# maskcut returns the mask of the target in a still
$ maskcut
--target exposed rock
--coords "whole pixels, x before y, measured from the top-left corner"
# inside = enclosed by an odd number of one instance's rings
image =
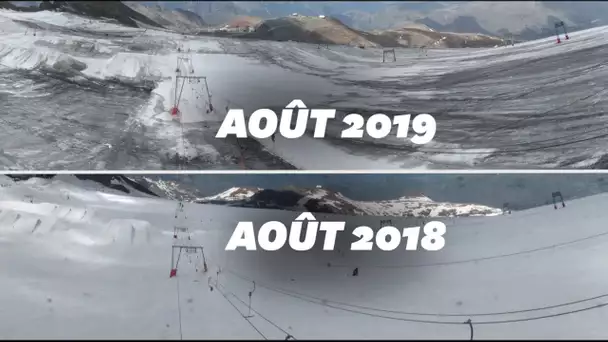
[[[66,12],[82,15],[87,17],[100,19],[105,18],[111,18],[124,25],[132,27],[138,27],[138,22],[157,27],[162,26],[138,12],[135,11],[120,1],[42,1],[39,6],[40,10],[50,10]]]
[[[310,189],[291,187],[279,190],[234,187],[218,195],[204,198],[196,199],[197,203],[219,204],[242,207],[269,208],[299,211],[308,211],[318,213],[329,213],[354,216],[359,215],[383,216],[424,217],[488,216],[501,214],[502,210],[482,205],[436,202],[425,196],[408,196],[393,200],[373,201],[358,201],[350,199],[340,193],[321,188]]]
[[[187,10],[181,9],[174,9],[176,10],[162,8],[161,6],[147,6],[142,3],[129,1],[124,4],[133,10],[147,17],[165,28],[184,33],[195,33],[207,25],[202,18],[196,14]]]
[[[77,71],[79,72],[87,68],[86,64],[75,59],[67,56],[64,57],[54,63],[52,67],[56,70],[58,71],[65,72],[70,72]]]
[[[4,9],[17,10],[17,6],[13,5],[10,1],[0,1],[0,9]]]

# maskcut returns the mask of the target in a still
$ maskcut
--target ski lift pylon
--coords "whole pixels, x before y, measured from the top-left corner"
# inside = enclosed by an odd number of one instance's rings
[[[203,248],[202,246],[188,245],[180,245],[176,244],[172,246],[171,265],[170,278],[176,277],[180,259],[183,251],[187,254],[191,254],[191,250],[198,255],[199,251],[202,258],[203,266],[203,273],[206,273],[208,270]],[[198,266],[195,271],[198,272]],[[177,252],[177,258],[176,255],[176,250]]]
[[[556,39],[558,44],[561,43],[559,28],[562,28],[564,32],[565,38],[567,40],[569,40],[569,36],[567,32],[565,23],[562,21],[561,21],[554,24],[556,33]]]

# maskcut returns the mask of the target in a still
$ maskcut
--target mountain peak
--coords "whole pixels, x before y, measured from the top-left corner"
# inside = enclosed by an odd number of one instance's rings
[[[419,194],[404,196],[397,199],[397,200],[404,201],[409,201],[428,202],[434,202],[433,200],[424,194],[423,193],[419,193]]]
[[[421,193],[414,196],[405,196],[394,200],[364,201],[353,200],[338,192],[318,186],[314,188],[287,187],[281,190],[276,190],[247,187],[234,187],[214,196],[198,199],[197,202],[261,208],[273,208],[286,210],[320,212],[344,215],[388,216],[435,217],[470,216],[486,216],[502,214],[502,210],[477,204],[436,202],[427,196]]]
[[[209,201],[240,201],[249,199],[259,192],[265,189],[254,187],[233,187],[221,193],[214,196],[204,198],[204,200]]]

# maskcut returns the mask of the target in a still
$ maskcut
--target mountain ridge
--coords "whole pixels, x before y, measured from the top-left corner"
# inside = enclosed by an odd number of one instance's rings
[[[320,187],[314,188],[302,188],[290,187],[282,189],[267,189],[251,187],[233,187],[219,194],[196,199],[195,203],[202,203],[246,207],[269,208],[298,211],[307,210],[313,212],[317,212],[348,215],[382,216],[431,217],[480,216],[490,216],[502,214],[502,210],[478,204],[437,202],[422,194],[411,196],[403,196],[396,199],[375,201],[359,201],[351,199],[341,193]]]
[[[235,186],[215,195],[202,197],[199,191],[192,187],[188,187],[178,182],[155,179],[145,176],[105,175],[75,175],[71,176],[55,175],[8,175],[13,179],[19,181],[26,181],[33,178],[58,179],[68,182],[90,181],[98,186],[135,196],[158,197],[202,204],[222,205],[236,207],[259,208],[334,214],[356,216],[419,217],[446,217],[491,216],[502,214],[502,210],[483,205],[463,203],[436,202],[424,195],[404,196],[393,200],[364,201],[352,200],[341,193],[320,187],[314,188],[305,188],[289,186],[278,189],[269,189],[257,187],[245,187]]]
[[[501,37],[512,36],[519,40],[532,40],[554,35],[553,24],[557,21],[564,21],[571,31],[580,30],[604,25],[608,25],[608,2],[518,1],[499,1],[485,2],[469,1],[397,2],[393,1],[361,2],[335,2],[251,1],[247,2],[233,1],[217,1],[191,2],[169,1],[147,2],[129,2],[144,6],[160,7],[168,11],[183,10],[196,15],[207,25],[216,26],[227,24],[237,16],[251,16],[269,19],[289,16],[294,13],[309,16],[325,15],[334,17],[353,29],[366,31],[375,30],[391,30],[417,23],[425,23],[435,31],[459,33],[477,33]],[[104,7],[117,7],[117,1],[106,1]],[[96,3],[96,1],[63,1],[67,3]],[[15,7],[8,1],[4,1],[4,8]],[[33,1],[13,3],[24,5],[38,3]],[[122,11],[128,11],[130,6],[125,6]],[[200,19],[191,18],[195,22]],[[42,1],[48,3],[57,1]]]
[[[195,12],[208,22],[217,25],[229,22],[234,17],[240,15],[258,16],[266,19],[289,16],[293,13],[310,16],[326,15],[338,18],[347,25],[357,30],[385,30],[398,28],[404,25],[421,22],[436,23],[430,27],[438,31],[461,33],[478,33],[490,35],[514,35],[517,39],[528,40],[543,38],[554,34],[553,24],[555,20],[562,20],[574,31],[608,24],[608,3],[597,2],[589,3],[550,1],[515,1],[511,2],[499,1],[487,2],[465,1],[443,2],[403,2],[379,1],[374,3],[362,2],[333,3],[329,2],[281,2],[251,1],[246,3],[235,1],[209,1],[199,5]],[[174,7],[179,3],[163,2]]]
[[[259,23],[254,19],[262,17],[237,15],[241,12],[236,5],[231,7],[223,3],[218,11],[227,15],[220,15],[221,20],[215,20],[217,10],[212,16],[197,14],[197,8],[186,9],[184,4],[180,7],[175,5],[169,6],[163,2],[153,3],[126,1],[54,1],[44,0],[38,6],[20,7],[20,11],[36,11],[40,10],[61,11],[98,19],[105,19],[109,18],[129,27],[162,28],[185,34],[210,34],[238,38],[247,38],[280,41],[293,41],[316,44],[331,44],[355,46],[362,48],[371,47],[375,48],[408,47],[429,47],[450,48],[473,47],[491,47],[505,44],[502,39],[488,36],[469,36],[458,33],[442,33],[420,27],[413,29],[404,26],[389,30],[374,32],[355,27],[344,22],[351,22],[348,16],[338,14],[326,15],[301,15],[296,13],[280,16],[272,16],[270,11],[266,11],[271,18],[261,19]],[[236,32],[223,31],[218,27],[211,29],[218,21],[237,28]],[[251,26],[245,33],[241,31],[236,23],[241,18]],[[257,13],[253,5],[248,14]],[[211,9],[214,2],[208,2]],[[313,10],[308,13],[322,13]]]

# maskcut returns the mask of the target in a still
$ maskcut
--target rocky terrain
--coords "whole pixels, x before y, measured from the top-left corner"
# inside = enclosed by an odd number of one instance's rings
[[[138,27],[142,24],[157,27],[163,27],[144,15],[130,8],[120,1],[50,1],[46,0],[41,2],[39,6],[39,10],[49,10],[67,12],[97,19],[106,18],[113,19],[124,25],[132,27]]]
[[[443,33],[424,25],[417,24],[404,26],[394,29],[369,32],[352,28],[343,22],[347,17],[340,15],[330,16],[318,15],[314,16],[294,14],[268,19],[256,16],[236,15],[239,11],[224,6],[214,12],[202,16],[213,19],[206,20],[194,12],[180,7],[162,6],[162,1],[157,5],[148,5],[141,2],[125,1],[47,1],[27,7],[19,7],[23,11],[49,10],[68,12],[92,18],[109,18],[129,27],[160,27],[177,32],[193,34],[206,33],[213,28],[215,34],[234,37],[281,41],[292,41],[317,44],[331,44],[357,46],[362,48],[375,47],[418,47],[425,46],[430,48],[475,47],[490,47],[503,44],[503,40],[488,35],[452,33]],[[216,31],[221,27],[233,28],[232,32],[224,33]],[[11,2],[3,2],[5,8],[17,9]],[[193,11],[202,11],[201,5],[193,5]],[[224,12],[219,17],[226,21],[218,23],[217,12]],[[244,33],[238,28],[251,28]]]
[[[398,47],[404,47],[415,48],[424,46],[428,48],[453,48],[476,47],[491,47],[505,44],[504,39],[481,34],[446,33],[436,31],[423,25],[415,25],[389,30],[378,30],[371,32],[357,30],[347,26],[338,19],[333,17],[315,16],[292,15],[287,17],[264,20],[256,24],[254,20],[244,23],[251,23],[255,26],[255,32],[236,32],[226,35],[235,37],[282,41],[292,41],[316,44],[331,44],[355,46],[363,48]]]
[[[268,208],[299,211],[306,210],[313,212],[332,213],[332,214],[398,217],[445,217],[468,216],[485,216],[502,214],[502,210],[482,205],[436,202],[424,195],[412,196],[407,196],[392,200],[374,201],[358,201],[350,199],[341,193],[318,187],[313,189],[291,187],[282,190],[241,187],[234,187],[214,196],[196,199],[196,202],[245,207]]]
[[[174,10],[170,9],[165,9],[157,5],[155,6],[146,6],[141,2],[129,1],[123,3],[133,10],[144,15],[151,20],[165,28],[180,32],[184,32],[195,33],[199,31],[207,25],[203,19],[194,13],[184,9],[179,8]]]
[[[18,8],[9,1],[0,1],[0,9],[9,9],[14,10]]]
[[[316,212],[355,216],[419,217],[489,216],[501,214],[502,210],[482,205],[436,202],[423,195],[415,196],[407,196],[392,200],[374,201],[357,201],[349,198],[340,193],[319,187],[311,189],[307,188],[289,187],[281,189],[268,189],[253,187],[234,187],[214,196],[200,197],[200,193],[196,188],[178,181],[172,181],[155,177],[130,176],[118,175],[74,175],[80,181],[89,181],[101,190],[105,188],[111,189],[135,196],[151,196],[198,203],[243,207]],[[18,180],[26,180],[33,177],[50,178],[59,177],[54,175],[24,175],[11,177]]]
[[[205,25],[205,22],[196,14],[184,9],[166,10],[158,6],[145,6],[141,3],[135,2],[109,1],[51,1],[45,0],[37,4],[33,2],[29,2],[18,7],[7,1],[0,2],[0,8],[5,8],[14,10],[30,12],[37,11],[55,11],[71,13],[90,18],[103,19],[110,19],[129,27],[151,27],[168,29],[179,32],[189,32],[198,30]]]
[[[368,2],[318,2],[254,1],[248,2],[226,1],[208,1],[196,8],[196,12],[209,22],[225,23],[237,16],[246,15],[268,18],[284,17],[296,13],[308,16],[326,15],[334,17],[350,27],[360,30],[370,31],[375,30],[390,30],[414,24],[424,24],[436,31],[460,33],[477,33],[501,37],[512,35],[519,40],[530,40],[554,35],[554,22],[563,20],[572,31],[600,26],[608,24],[608,2],[556,1],[464,1],[390,2],[386,1]],[[165,2],[170,7],[171,2]]]
[[[309,43],[332,44],[347,45],[365,47],[380,47],[381,45],[373,35],[367,35],[350,28],[334,18],[326,18],[307,16],[293,16],[289,17],[266,20],[258,25],[255,32],[251,33],[251,37],[281,41],[293,41]]]
[[[192,30],[198,26],[223,26],[238,18],[245,17],[267,19],[285,18],[295,13],[304,16],[317,17],[321,15],[334,18],[351,28],[361,31],[387,30],[391,31],[422,24],[436,32],[453,33],[478,34],[503,38],[512,37],[517,40],[531,40],[550,36],[554,34],[554,23],[563,20],[571,31],[579,30],[608,24],[608,2],[556,1],[507,1],[399,2],[315,2],[255,1],[245,2],[231,1],[177,2],[158,1],[154,6],[147,6],[142,2],[126,2],[122,4],[118,1],[95,2],[69,1],[70,7],[63,4],[59,6],[67,10],[94,15],[100,14],[117,16],[122,23],[133,26],[133,21],[146,21],[141,15],[161,26],[174,29],[185,29]],[[0,8],[14,7],[9,2],[3,1]],[[63,3],[59,1],[44,1],[44,3]],[[13,2],[21,4],[29,4],[37,2]]]
[[[401,28],[377,32],[379,35],[392,38],[397,41],[398,45],[411,48],[415,47],[440,48],[477,48],[499,46],[507,43],[507,40],[497,37],[476,33],[467,34],[463,33],[438,32],[434,30],[416,25],[412,25]]]
[[[91,181],[96,183],[100,186],[130,194],[138,194],[147,196],[160,197],[158,194],[150,189],[148,184],[137,179],[121,175],[82,175],[74,175],[77,179],[85,181]],[[7,175],[12,179],[20,181],[26,180],[32,178],[44,178],[51,179],[57,177],[56,175],[41,174],[43,175]]]

